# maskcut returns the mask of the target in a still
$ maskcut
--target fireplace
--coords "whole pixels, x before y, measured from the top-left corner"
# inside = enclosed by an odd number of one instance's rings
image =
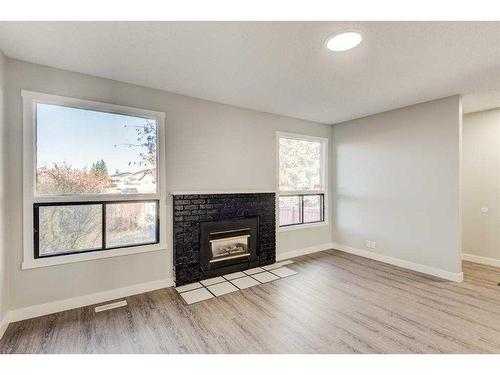
[[[276,197],[274,192],[263,192],[261,193],[208,193],[204,194],[172,193],[173,199],[173,246],[175,284],[178,286],[225,274],[274,263],[276,254]]]
[[[248,218],[238,218],[227,220],[223,220],[204,222],[200,223],[200,266],[203,276],[210,277],[221,275],[227,273],[249,268],[257,265],[256,263],[258,251],[258,217],[252,217]]]

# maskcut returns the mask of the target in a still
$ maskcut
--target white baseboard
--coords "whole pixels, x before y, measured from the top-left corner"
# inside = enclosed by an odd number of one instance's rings
[[[41,316],[67,310],[95,304],[142,293],[173,286],[173,278],[169,278],[143,283],[130,286],[91,294],[37,305],[11,310],[8,315],[10,323],[22,320]]]
[[[6,331],[10,321],[9,316],[9,312],[6,312],[5,316],[3,318],[0,322],[0,339],[2,338],[5,332]]]
[[[468,261],[486,265],[496,267],[500,267],[500,259],[490,258],[466,253],[462,253],[462,259]]]
[[[393,265],[430,275],[444,279],[457,282],[463,282],[463,272],[455,273],[429,266],[428,266],[398,258],[396,258],[366,250],[356,248],[340,244],[334,243],[331,245],[335,249],[363,257],[372,259]]]
[[[279,261],[292,258],[317,252],[332,249],[334,244],[330,243],[326,243],[324,244],[318,245],[310,247],[294,250],[285,252],[277,252],[276,257],[276,261]]]

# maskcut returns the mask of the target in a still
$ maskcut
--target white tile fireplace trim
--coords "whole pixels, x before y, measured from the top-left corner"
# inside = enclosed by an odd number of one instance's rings
[[[274,193],[275,195],[276,191],[274,190],[231,190],[227,191],[174,191],[170,192],[170,195],[203,195],[224,194],[255,194],[270,193]]]
[[[297,272],[284,266],[293,263],[293,261],[285,261],[273,264],[271,268],[269,265],[267,270],[259,267],[251,269],[256,272],[246,272],[248,271],[239,272],[240,277],[232,278],[236,273],[213,278],[194,283],[175,288],[186,304],[189,305],[209,299],[238,291],[244,289],[292,276],[297,274]]]

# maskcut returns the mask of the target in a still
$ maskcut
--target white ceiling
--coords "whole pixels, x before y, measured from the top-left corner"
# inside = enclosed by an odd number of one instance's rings
[[[500,22],[263,22],[49,22],[0,22],[0,48],[8,57],[169,91],[232,105],[325,123],[335,123],[446,96],[500,89]],[[343,28],[358,28],[364,33],[364,40],[356,49],[335,54],[324,47],[325,38]]]

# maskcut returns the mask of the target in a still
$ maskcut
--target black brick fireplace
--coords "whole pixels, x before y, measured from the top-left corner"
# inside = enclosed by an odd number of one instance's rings
[[[173,194],[173,221],[174,269],[176,286],[183,285],[216,276],[259,266],[269,265],[275,262],[276,248],[275,230],[276,226],[276,202],[274,193],[239,193],[237,194]]]

